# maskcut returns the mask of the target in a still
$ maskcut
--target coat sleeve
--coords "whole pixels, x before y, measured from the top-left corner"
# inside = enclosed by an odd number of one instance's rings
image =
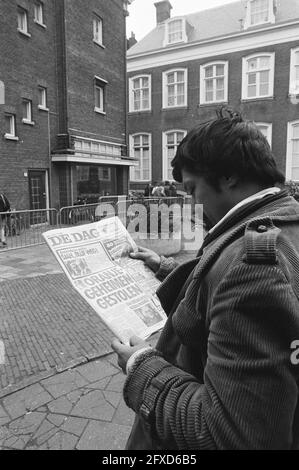
[[[242,263],[231,270],[217,287],[209,313],[208,351],[203,383],[199,383],[195,377],[168,363],[164,358],[153,352],[136,363],[125,384],[124,391],[125,402],[146,422],[152,435],[164,449],[288,449],[292,447],[294,417],[297,404],[298,390],[296,382],[298,378],[298,367],[292,365],[290,344],[299,334],[298,300],[294,293],[288,280],[278,266],[268,265],[251,265]]]

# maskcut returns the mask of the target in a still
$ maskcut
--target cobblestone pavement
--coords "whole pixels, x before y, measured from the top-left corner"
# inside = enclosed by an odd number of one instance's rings
[[[123,449],[133,420],[133,413],[125,406],[122,396],[124,377],[117,366],[116,359],[110,348],[111,334],[99,318],[72,287],[47,247],[41,246],[0,253],[0,357],[4,355],[5,362],[0,367],[0,449],[77,449],[110,450]],[[193,257],[195,253],[182,253],[175,257],[181,262]]]

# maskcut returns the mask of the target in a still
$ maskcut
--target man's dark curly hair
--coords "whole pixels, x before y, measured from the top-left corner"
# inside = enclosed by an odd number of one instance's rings
[[[224,176],[236,176],[241,181],[255,182],[266,188],[279,183],[283,184],[285,180],[283,173],[278,170],[272,151],[266,138],[254,123],[243,119],[240,113],[234,112],[228,108],[223,107],[218,110],[216,118],[200,124],[190,131],[179,145],[175,156],[171,163],[173,170],[173,176],[176,181],[182,182],[182,169],[199,176],[205,177],[206,181],[216,189],[219,189],[219,179]]]

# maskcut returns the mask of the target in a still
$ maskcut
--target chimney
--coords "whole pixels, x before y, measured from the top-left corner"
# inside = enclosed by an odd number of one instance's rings
[[[131,33],[131,37],[127,39],[127,49],[129,49],[134,45],[138,42],[137,41],[135,37],[135,35],[132,31]]]
[[[154,4],[156,8],[156,17],[157,25],[167,20],[171,17],[171,11],[172,7],[171,3],[167,0],[165,0],[158,2],[154,3]]]

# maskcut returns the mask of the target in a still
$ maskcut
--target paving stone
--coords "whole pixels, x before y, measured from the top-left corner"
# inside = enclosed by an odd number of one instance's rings
[[[128,426],[132,426],[135,416],[134,410],[129,409],[122,398],[119,405],[116,410],[115,414],[112,421],[115,424],[125,425]]]
[[[71,415],[76,416],[107,421],[111,421],[112,418],[115,412],[115,407],[105,399],[104,393],[98,390],[94,390],[96,391],[91,391],[87,394],[81,397],[80,399],[73,409]]]
[[[109,403],[115,408],[117,407],[122,397],[122,395],[120,392],[108,391],[103,391],[103,395],[104,397],[107,401]]]
[[[68,414],[71,410],[73,406],[73,405],[67,398],[63,396],[49,403],[48,406],[49,410],[53,413],[64,414]]]
[[[1,426],[11,421],[11,419],[7,414],[1,405],[0,406],[0,426]]]
[[[122,372],[118,374],[117,374],[110,379],[108,386],[107,384],[106,390],[117,391],[122,391],[126,377]]]
[[[131,428],[128,426],[119,425],[108,423],[102,423],[95,421],[90,421],[87,426],[76,447],[79,450],[123,450],[127,441]]]
[[[67,398],[71,403],[75,404],[84,393],[85,393],[86,389],[84,387],[83,389],[77,390],[74,391],[68,394],[67,393]]]
[[[118,371],[110,364],[104,360],[98,360],[87,364],[77,367],[77,371],[87,380],[90,382],[95,382],[108,376],[114,375]]]
[[[64,431],[59,430],[53,437],[52,437],[48,440],[47,445],[47,449],[52,450],[74,450],[78,441],[78,437]]]
[[[85,385],[89,382],[81,376],[78,372],[74,370],[70,370],[56,375],[42,381],[42,384],[51,395],[55,398],[57,398]]]
[[[25,416],[14,421],[10,424],[3,435],[0,434],[0,446],[1,446],[13,449],[24,449],[31,436],[40,425],[46,415],[45,413],[32,412],[25,415]]]
[[[52,398],[39,384],[35,384],[30,386],[11,395],[3,399],[2,402],[6,410],[10,416],[14,419],[19,417],[23,415],[28,411],[32,411],[45,404],[52,400]]]
[[[69,432],[79,437],[80,437],[82,433],[88,422],[88,419],[73,417],[72,416],[67,418],[63,425],[62,424],[61,430]]]
[[[91,389],[95,389],[102,390],[106,389],[107,386],[113,378],[113,376],[111,380],[111,377],[109,376],[101,380],[88,384],[85,388]]]

